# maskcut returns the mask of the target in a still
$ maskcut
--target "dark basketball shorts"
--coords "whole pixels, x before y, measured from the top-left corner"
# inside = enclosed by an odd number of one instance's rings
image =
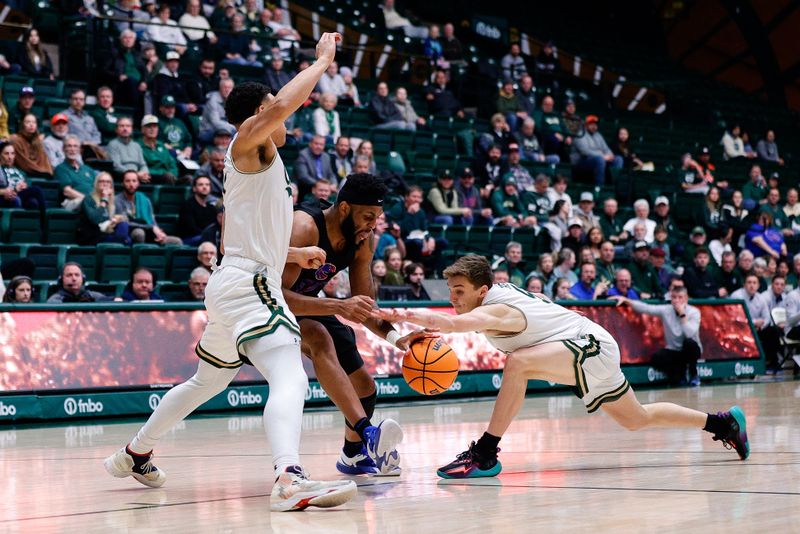
[[[322,325],[331,336],[336,352],[338,360],[342,368],[348,375],[363,367],[364,363],[358,351],[355,333],[351,327],[344,324],[334,316],[314,316],[312,317],[297,317],[298,323],[301,329],[301,337],[304,323],[311,322],[316,322]]]

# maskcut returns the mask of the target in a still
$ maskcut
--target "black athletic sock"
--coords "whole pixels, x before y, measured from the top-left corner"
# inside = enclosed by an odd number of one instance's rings
[[[364,430],[368,427],[372,425],[368,417],[364,417],[357,422],[353,425],[352,429],[356,432],[363,441],[364,439]]]
[[[713,414],[708,414],[707,420],[703,430],[713,434],[716,436],[726,436],[730,432],[731,428],[730,423],[725,420],[722,416]]]
[[[350,441],[345,439],[344,444],[343,451],[345,455],[352,458],[353,457],[361,452],[363,445],[362,441]]]
[[[497,448],[501,438],[485,432],[477,442],[474,448],[479,455],[485,458],[489,458],[496,457],[497,453]]]

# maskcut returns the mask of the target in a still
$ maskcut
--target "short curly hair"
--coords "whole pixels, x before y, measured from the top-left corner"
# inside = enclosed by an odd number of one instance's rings
[[[255,114],[257,109],[263,102],[267,95],[272,92],[269,86],[256,82],[248,81],[234,87],[227,99],[225,103],[225,110],[228,122],[238,127],[246,120]]]
[[[380,178],[374,175],[367,173],[354,173],[347,176],[345,184],[340,192],[339,196],[342,200],[352,204],[359,205],[358,199],[382,199],[386,196],[388,189],[384,181]]]

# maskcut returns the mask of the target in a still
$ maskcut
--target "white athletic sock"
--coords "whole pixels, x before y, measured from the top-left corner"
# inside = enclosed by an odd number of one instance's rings
[[[185,382],[173,388],[166,393],[153,413],[131,442],[129,446],[131,451],[141,454],[151,451],[162,437],[199,406],[224,390],[237,374],[239,369],[228,369],[218,368],[200,359],[196,374]]]
[[[273,465],[278,474],[288,466],[300,464],[299,447],[302,423],[302,415],[308,382],[302,363],[300,346],[292,344],[269,348],[270,339],[261,337],[246,343],[243,349],[248,358],[269,383],[269,395],[264,411],[264,427],[272,451]]]

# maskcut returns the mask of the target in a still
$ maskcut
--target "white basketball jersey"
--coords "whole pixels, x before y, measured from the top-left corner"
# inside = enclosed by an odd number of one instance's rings
[[[274,159],[268,167],[258,172],[248,173],[237,170],[230,151],[236,140],[236,135],[230,145],[225,156],[224,179],[225,228],[223,240],[226,255],[243,257],[273,268],[280,274],[284,268],[288,252],[293,218],[293,204],[289,179],[280,155],[276,152]]]
[[[492,285],[481,305],[500,304],[507,305],[518,310],[525,316],[526,325],[523,331],[517,334],[507,335],[486,335],[487,339],[495,348],[506,353],[522,348],[529,347],[543,343],[577,338],[581,336],[585,328],[593,323],[588,319],[559,305],[528,292],[512,284],[501,283]]]

